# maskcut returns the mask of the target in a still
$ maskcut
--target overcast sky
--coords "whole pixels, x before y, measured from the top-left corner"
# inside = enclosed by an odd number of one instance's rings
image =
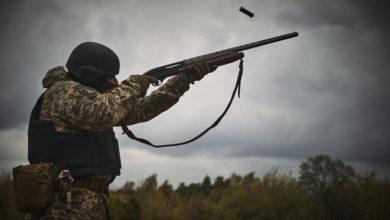
[[[141,74],[154,67],[211,52],[295,31],[299,31],[299,37],[245,52],[241,98],[237,99],[221,124],[198,141],[187,146],[161,149],[153,149],[128,139],[116,128],[117,137],[120,141],[123,168],[122,174],[113,184],[116,188],[128,180],[140,181],[153,173],[157,173],[159,180],[169,179],[173,183],[199,181],[207,174],[213,177],[220,175],[229,176],[233,172],[244,174],[253,171],[260,175],[276,167],[286,172],[291,171],[296,174],[300,162],[315,154],[327,154],[341,159],[363,170],[373,169],[382,175],[390,176],[390,156],[390,86],[389,64],[390,50],[388,40],[390,24],[387,1],[329,1],[236,0],[158,1],[143,0],[103,1],[81,1],[6,0],[0,2],[0,46],[2,79],[0,83],[0,171],[9,171],[11,167],[27,162],[27,125],[30,112],[37,98],[43,90],[41,80],[48,69],[58,65],[64,65],[72,49],[83,41],[96,41],[111,47],[121,59],[120,79],[124,79],[131,74]],[[191,87],[178,104],[151,121],[131,127],[136,134],[161,144],[185,140],[204,130],[223,111],[233,89],[238,68],[238,62],[220,68]],[[256,15],[251,18],[238,11],[242,5]]]

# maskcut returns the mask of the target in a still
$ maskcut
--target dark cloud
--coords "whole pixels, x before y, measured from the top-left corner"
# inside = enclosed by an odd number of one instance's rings
[[[304,0],[297,2],[287,2],[279,14],[281,19],[285,22],[292,24],[298,24],[314,28],[315,27],[331,25],[341,26],[349,28],[368,29],[377,27],[384,28],[388,27],[389,19],[390,16],[388,10],[390,3],[385,0],[376,1],[375,3],[362,0],[350,1],[346,0],[336,1],[332,1],[328,0],[319,2],[317,1]]]
[[[273,68],[271,83],[276,87],[269,91],[253,89],[251,96],[258,102],[262,102],[260,92],[272,92],[274,100],[270,102],[263,102],[259,108],[264,108],[268,105],[273,105],[273,111],[286,110],[287,119],[276,119],[267,125],[270,131],[264,130],[249,134],[243,132],[233,135],[227,131],[219,136],[221,140],[209,140],[210,145],[222,148],[232,145],[241,147],[233,147],[227,154],[233,156],[265,156],[303,159],[309,155],[324,153],[350,161],[366,162],[383,166],[389,168],[390,146],[390,118],[389,113],[390,81],[388,57],[390,57],[390,49],[388,42],[390,16],[387,11],[389,3],[385,0],[374,3],[366,1],[297,1],[287,3],[284,1],[274,4],[279,6],[275,17],[277,25],[299,31],[296,55],[283,61],[284,67]],[[253,9],[270,10],[258,2]],[[285,126],[279,128],[272,125],[279,123]],[[257,82],[246,87],[259,86]],[[266,122],[258,118],[259,124]],[[290,120],[299,117],[299,121]]]
[[[76,43],[85,36],[84,23],[81,17],[67,12],[62,8],[50,1],[1,1],[0,22],[1,33],[0,40],[1,49],[0,54],[0,64],[2,68],[2,79],[0,83],[0,107],[2,110],[0,121],[0,129],[12,128],[27,122],[31,108],[39,94],[42,91],[40,82],[43,76],[48,69],[56,65],[62,65],[66,62],[64,59]]]
[[[297,30],[300,36],[291,40],[246,52],[242,99],[236,101],[221,124],[197,142],[187,146],[167,149],[148,149],[156,153],[179,157],[200,154],[211,155],[216,158],[242,158],[253,157],[284,158],[302,160],[311,155],[323,153],[347,160],[390,167],[388,159],[390,140],[389,64],[390,50],[388,46],[389,26],[388,3],[384,1],[284,1],[247,1],[245,7],[254,11],[257,15],[251,20],[237,12],[241,2],[231,1],[190,2],[168,1],[163,4],[156,1],[119,1],[115,3],[100,1],[75,2],[69,4],[58,1],[2,1],[0,23],[2,32],[0,53],[3,78],[0,85],[0,107],[2,111],[0,129],[4,130],[26,123],[31,108],[42,89],[40,83],[43,75],[51,66],[63,64],[70,50],[77,44],[88,39],[108,43],[119,54],[125,71],[143,71],[147,68],[227,47]],[[196,84],[177,105],[151,122],[133,126],[137,135],[151,139],[154,143],[166,143],[184,140],[200,132],[211,123],[224,108],[233,86],[237,65],[222,67],[206,80]],[[145,149],[145,146],[128,140],[119,134],[122,146]]]
[[[243,122],[246,118],[228,117],[220,126],[200,140],[184,149],[167,150],[160,152],[178,156],[204,152],[212,152],[219,155],[232,157],[263,156],[282,158],[292,158],[301,160],[311,155],[324,153],[350,161],[364,162],[389,168],[390,147],[390,85],[389,65],[390,49],[388,41],[390,22],[387,1],[372,2],[366,1],[313,1],[278,2],[276,5],[280,6],[276,14],[276,24],[289,29],[297,30],[302,34],[297,38],[296,56],[286,56],[289,60],[282,60],[284,66],[273,68],[272,78],[267,82],[275,87],[268,91],[264,87],[260,89],[258,80],[244,84],[244,90],[251,90],[249,96],[260,104],[259,111],[270,105],[273,111],[285,110],[285,115],[267,122],[267,118],[258,118],[248,119],[252,122]],[[188,127],[190,132],[179,131],[175,133],[179,140],[183,137],[190,137],[198,131]],[[250,6],[254,10],[258,10],[257,14],[262,14],[261,10],[268,11],[268,7],[259,4]],[[270,92],[273,100],[261,99],[264,92]],[[155,138],[162,143],[168,138]],[[198,124],[194,126],[200,131],[202,126]],[[234,113],[244,104],[239,104]],[[227,18],[220,15],[221,20]],[[204,127],[209,124],[205,122]],[[270,64],[275,65],[274,61]]]
[[[390,96],[390,76],[388,72],[390,65],[388,61],[390,54],[388,39],[390,32],[390,16],[388,9],[390,5],[389,1],[378,1],[374,2],[364,1],[324,1],[320,3],[315,1],[299,1],[297,9],[292,11],[284,10],[280,15],[281,23],[296,24],[310,32],[325,27],[336,31],[328,35],[317,35],[318,40],[323,42],[324,46],[333,52],[330,54],[339,60],[338,65],[330,68],[334,73],[347,76],[345,80],[353,81],[345,88],[336,88],[331,86],[330,88],[341,91],[338,96],[343,96],[344,102],[337,103],[342,106],[341,110],[337,111],[322,123],[330,127],[334,135],[324,134],[330,140],[323,140],[322,144],[327,143],[336,147],[333,151],[349,160],[366,161],[383,165],[390,168],[389,156],[390,158],[390,104],[388,100]],[[328,65],[333,65],[338,62],[333,62]]]

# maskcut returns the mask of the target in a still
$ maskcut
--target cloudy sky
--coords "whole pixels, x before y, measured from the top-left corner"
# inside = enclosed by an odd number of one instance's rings
[[[0,49],[2,78],[0,82],[0,171],[9,171],[11,167],[27,162],[27,125],[30,112],[37,98],[43,91],[41,80],[48,69],[58,65],[64,65],[69,54],[76,45],[85,41],[96,41],[111,47],[121,58],[120,80],[132,74],[141,74],[154,67],[194,56],[295,31],[299,32],[299,37],[245,52],[241,98],[236,101],[220,125],[197,142],[181,147],[154,149],[127,139],[117,128],[117,136],[120,141],[123,168],[122,175],[113,183],[114,187],[120,186],[127,180],[140,181],[153,173],[157,173],[159,180],[169,179],[172,183],[199,181],[207,174],[213,177],[220,175],[229,176],[234,172],[242,174],[254,171],[260,176],[273,168],[297,174],[299,163],[312,155],[327,154],[341,159],[363,170],[371,169],[384,176],[390,176],[390,101],[389,48],[390,20],[387,12],[389,4],[384,1],[377,1],[373,4],[365,0],[347,1],[324,1],[240,0],[154,1],[150,0],[94,1],[5,0],[0,3],[1,51]],[[191,87],[178,104],[151,121],[131,127],[136,134],[162,144],[188,139],[200,132],[211,123],[223,110],[233,89],[238,68],[238,62],[222,67]],[[256,14],[252,19],[238,11],[242,5]]]

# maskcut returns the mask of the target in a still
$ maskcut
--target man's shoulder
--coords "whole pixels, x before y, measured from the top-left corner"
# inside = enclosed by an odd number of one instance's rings
[[[70,80],[65,80],[67,81],[62,81],[58,82],[55,84],[50,88],[49,88],[47,92],[54,96],[59,97],[65,97],[63,98],[70,97],[78,97],[82,98],[83,97],[87,97],[91,98],[96,97],[99,93],[94,89],[90,87],[85,86],[77,82]]]
[[[57,132],[77,132],[81,129],[72,121],[76,118],[80,118],[83,113],[83,109],[85,106],[89,106],[93,103],[96,96],[98,92],[91,88],[83,85],[77,82],[70,80],[65,80],[56,83],[49,88],[47,90],[44,95],[42,104],[41,111],[40,119],[44,120],[53,121],[55,124],[55,128]],[[83,120],[80,119],[77,123],[83,123]],[[96,112],[97,115],[100,112]]]

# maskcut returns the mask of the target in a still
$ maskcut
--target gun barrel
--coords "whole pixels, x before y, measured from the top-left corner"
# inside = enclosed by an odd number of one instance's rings
[[[284,40],[298,36],[298,32],[293,32],[287,34],[278,36],[271,38],[250,43],[230,48],[214,52],[199,56],[184,60],[182,61],[185,63],[189,63],[201,61],[205,59],[208,59],[229,53],[235,53],[246,50],[272,43]]]
[[[278,36],[271,38],[247,44],[235,47],[226,50],[233,52],[237,52],[250,49],[272,43],[284,40],[298,36],[298,32],[294,32]]]

